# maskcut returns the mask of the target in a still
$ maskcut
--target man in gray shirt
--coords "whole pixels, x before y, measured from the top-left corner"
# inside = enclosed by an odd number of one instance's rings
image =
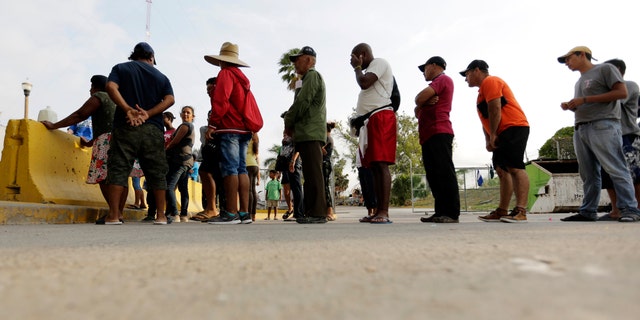
[[[567,102],[561,102],[561,109],[575,111],[575,122],[574,145],[579,165],[579,172],[583,182],[584,198],[578,214],[561,219],[563,221],[596,221],[601,187],[601,167],[610,175],[617,197],[616,205],[622,215],[619,221],[624,222],[634,222],[640,220],[640,211],[634,193],[631,177],[625,163],[622,145],[622,136],[620,120],[620,106],[618,100],[627,98],[627,90],[621,74],[613,65],[609,64],[594,65],[591,61],[592,55],[590,48],[580,46],[572,49],[566,54],[558,58],[558,62],[565,64],[571,71],[578,71],[582,74],[575,87],[574,98]]]

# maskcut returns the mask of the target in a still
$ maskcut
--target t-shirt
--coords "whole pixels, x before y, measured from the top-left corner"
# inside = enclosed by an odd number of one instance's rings
[[[609,92],[616,83],[624,81],[621,74],[616,67],[610,64],[604,63],[605,64],[595,65],[589,70],[582,74],[575,86],[574,98],[581,98],[586,96],[597,95]],[[603,119],[620,119],[621,111],[618,100],[606,102],[588,102],[577,107],[575,111],[575,124],[579,123],[593,121]]]
[[[623,135],[631,134],[640,135],[640,128],[636,122],[638,117],[638,104],[640,96],[640,89],[637,83],[630,81],[625,81],[626,86],[628,95],[626,99],[621,100],[622,105],[621,126]]]
[[[271,179],[267,184],[265,188],[267,192],[267,200],[279,200],[282,187],[280,181],[279,181],[275,179]]]
[[[438,97],[438,102],[433,105],[424,105],[419,110],[418,119],[420,144],[422,144],[431,137],[436,134],[444,133],[453,135],[453,130],[450,118],[450,114],[452,106],[452,100],[454,89],[453,80],[443,73],[434,78],[429,85],[435,92]]]
[[[386,60],[379,58],[374,58],[365,71],[367,73],[373,73],[379,78],[376,82],[368,88],[360,91],[357,102],[356,113],[359,115],[364,115],[378,108],[392,104],[390,99],[393,87],[393,74],[390,65]]]
[[[149,110],[158,104],[168,95],[173,95],[173,90],[170,82],[168,78],[153,66],[147,63],[139,61],[131,61],[115,65],[112,69],[107,80],[118,84],[120,93],[129,106],[133,108],[137,105],[144,110]],[[122,127],[126,125],[126,114],[121,108],[117,108],[114,117],[114,128]],[[156,125],[159,129],[163,130],[163,117],[161,112],[145,121]]]
[[[254,147],[254,142],[252,138],[249,142],[247,147],[246,164],[247,167],[254,166],[259,166],[258,161],[257,163],[257,158],[253,151]]]
[[[487,133],[491,132],[489,120],[488,107],[488,102],[497,99],[501,99],[501,120],[496,133],[498,135],[506,129],[515,126],[521,126],[528,127],[529,125],[526,117],[524,113],[508,85],[501,78],[494,76],[488,76],[481,83],[477,100],[477,112],[484,129]]]

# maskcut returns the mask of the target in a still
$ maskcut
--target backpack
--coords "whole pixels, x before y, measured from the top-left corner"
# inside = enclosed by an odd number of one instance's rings
[[[263,126],[263,119],[261,113],[254,96],[248,87],[246,89],[246,93],[245,97],[244,110],[240,110],[244,115],[244,123],[247,129],[252,132],[258,132]]]
[[[243,107],[239,110],[244,116],[244,123],[246,128],[250,131],[256,133],[263,127],[263,119],[261,113],[254,96],[251,91],[248,83],[246,86],[242,85],[245,90],[245,102]],[[232,72],[239,80],[240,78],[238,75]]]
[[[391,104],[394,110],[394,112],[397,112],[400,106],[401,99],[400,94],[397,83],[395,77],[393,77],[393,86],[390,98],[391,100]]]

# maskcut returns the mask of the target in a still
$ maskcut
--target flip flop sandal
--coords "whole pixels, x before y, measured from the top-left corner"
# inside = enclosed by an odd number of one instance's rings
[[[360,219],[359,218],[359,222],[364,223],[370,223],[373,218],[376,217],[375,215],[373,216],[366,216]]]
[[[389,224],[394,223],[388,218],[390,217],[376,216],[372,218],[370,222],[372,224]]]
[[[212,218],[212,216],[210,217],[203,213],[205,212],[200,212],[193,216],[189,219],[196,221],[200,221],[202,222],[207,221]]]

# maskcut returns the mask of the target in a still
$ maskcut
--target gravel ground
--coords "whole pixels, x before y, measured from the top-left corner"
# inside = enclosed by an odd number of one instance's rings
[[[133,222],[120,226],[99,226],[91,224],[42,225],[0,225],[0,318],[5,319],[534,319],[637,319],[639,314],[640,282],[637,270],[640,265],[640,224],[611,222],[581,223],[559,222],[563,214],[531,215],[527,224],[484,223],[477,220],[477,214],[464,214],[459,224],[425,224],[418,221],[422,213],[412,213],[410,209],[393,209],[391,225],[376,225],[357,223],[366,210],[359,207],[339,207],[337,221],[322,225],[300,225],[293,222],[259,220],[251,225],[216,226],[193,222],[159,226]]]

